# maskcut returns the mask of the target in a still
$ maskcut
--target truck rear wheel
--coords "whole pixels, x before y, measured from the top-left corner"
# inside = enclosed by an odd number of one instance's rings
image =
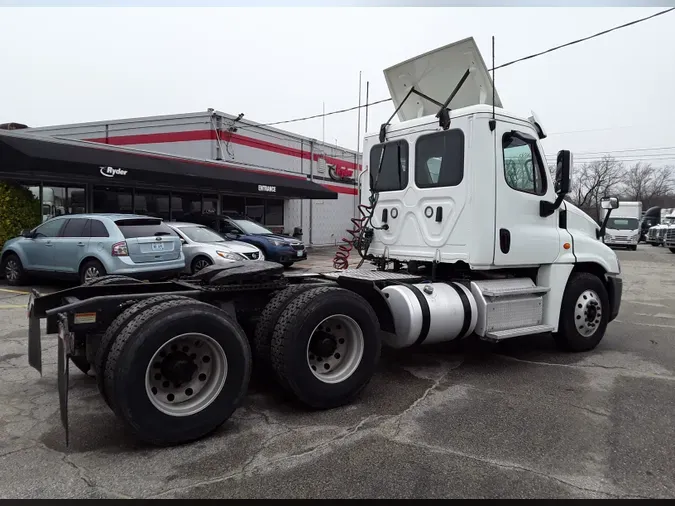
[[[579,352],[594,349],[603,338],[607,327],[610,310],[608,294],[604,284],[598,277],[590,273],[578,272],[571,276],[564,293],[558,331],[554,336],[556,342],[561,348],[571,351]]]
[[[165,295],[145,299],[135,303],[121,312],[113,321],[101,338],[95,357],[94,368],[97,378],[97,385],[100,393],[108,406],[112,408],[108,395],[105,389],[104,375],[106,362],[111,348],[116,338],[122,329],[136,316],[141,312],[154,305],[164,302],[176,300],[190,301],[194,299],[179,295]]]
[[[351,291],[333,287],[319,287],[301,293],[290,302],[282,313],[275,327],[271,347],[272,365],[283,387],[290,391],[303,403],[313,408],[326,409],[337,407],[351,402],[366,386],[374,374],[381,353],[381,342],[379,324],[376,314],[366,300]]]
[[[253,342],[254,360],[259,364],[266,368],[271,367],[271,343],[275,326],[281,315],[291,301],[299,294],[310,289],[317,288],[317,283],[308,284],[291,285],[276,293],[263,310],[256,326]]]
[[[120,275],[106,275],[98,277],[94,277],[83,283],[84,286],[104,285],[121,284],[132,284],[141,283],[141,281],[137,279],[128,276]]]
[[[139,439],[160,446],[184,443],[198,439],[214,431],[231,416],[247,390],[251,371],[251,353],[247,339],[239,325],[226,313],[210,305],[196,301],[173,300],[148,307],[127,324],[114,341],[107,360],[105,370],[105,388],[116,413]]]

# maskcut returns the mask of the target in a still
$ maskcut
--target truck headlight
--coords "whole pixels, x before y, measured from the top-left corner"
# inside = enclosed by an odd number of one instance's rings
[[[244,257],[236,253],[231,252],[219,251],[219,250],[215,252],[221,257],[221,258],[232,261],[239,261],[244,260]]]

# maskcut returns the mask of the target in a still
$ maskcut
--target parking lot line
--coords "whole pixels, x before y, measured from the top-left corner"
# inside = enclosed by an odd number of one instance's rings
[[[30,293],[28,292],[15,290],[3,288],[0,288],[0,291],[5,292],[18,294],[23,295],[29,295]]]
[[[4,305],[0,305],[0,309],[9,309],[20,308],[24,308],[27,306],[25,305],[10,304],[6,304]]]

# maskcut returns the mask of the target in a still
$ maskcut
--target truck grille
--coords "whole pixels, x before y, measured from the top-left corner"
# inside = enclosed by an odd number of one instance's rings
[[[666,233],[668,229],[663,228],[658,231],[658,237],[660,238],[664,238]]]
[[[668,242],[675,242],[675,227],[674,227],[667,229],[666,240]]]
[[[655,229],[650,229],[647,234],[648,238],[652,239],[656,239],[657,234],[657,230]]]

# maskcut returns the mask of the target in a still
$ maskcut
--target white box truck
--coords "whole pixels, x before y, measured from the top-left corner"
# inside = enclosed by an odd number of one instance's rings
[[[604,241],[609,247],[625,247],[632,250],[637,250],[637,246],[640,238],[640,222],[642,215],[642,203],[638,201],[620,201],[617,209],[612,212],[611,217],[607,220]],[[604,223],[607,212],[607,209],[602,209],[601,218]]]

